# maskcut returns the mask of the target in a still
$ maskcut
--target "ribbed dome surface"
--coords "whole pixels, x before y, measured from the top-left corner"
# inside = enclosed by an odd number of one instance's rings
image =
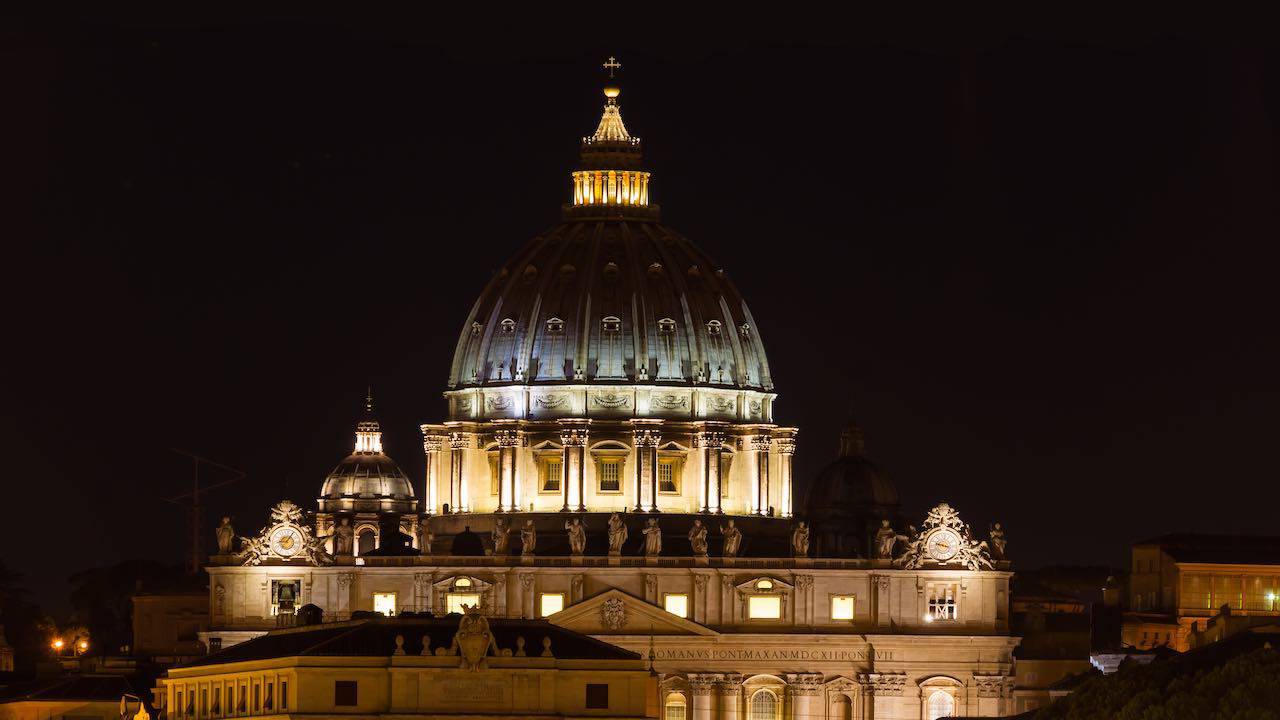
[[[326,479],[322,491],[322,498],[337,499],[347,497],[390,499],[412,499],[414,495],[410,481],[405,474],[393,460],[383,453],[358,452],[350,455],[339,463]]]
[[[633,218],[567,219],[531,241],[489,282],[463,327],[451,371],[450,388],[500,383],[622,383],[640,380],[662,384],[692,384],[772,390],[772,381],[760,336],[747,305],[721,268],[686,238],[655,221]]]

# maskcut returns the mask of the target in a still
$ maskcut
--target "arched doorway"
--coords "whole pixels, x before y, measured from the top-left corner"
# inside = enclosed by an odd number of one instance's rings
[[[945,690],[939,689],[934,691],[928,696],[926,708],[926,720],[936,720],[939,718],[954,717],[955,713],[955,700],[951,693]]]

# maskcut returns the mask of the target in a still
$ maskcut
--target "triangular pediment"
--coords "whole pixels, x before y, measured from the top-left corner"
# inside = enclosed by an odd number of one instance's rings
[[[716,631],[700,624],[672,614],[657,606],[617,589],[609,589],[548,617],[548,621],[556,625],[577,632],[590,635],[681,635],[706,636],[719,635]]]

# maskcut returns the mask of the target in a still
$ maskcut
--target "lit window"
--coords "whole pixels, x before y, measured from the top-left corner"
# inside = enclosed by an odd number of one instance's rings
[[[664,598],[664,607],[666,611],[674,615],[684,618],[688,617],[688,594],[666,594]]]
[[[563,593],[542,593],[539,600],[540,604],[539,612],[541,617],[547,617],[564,609],[565,597]]]
[[[766,590],[773,589],[774,585],[772,581],[767,579],[761,579],[756,584],[756,589],[761,590]]]
[[[958,609],[956,600],[957,586],[952,583],[930,583],[927,588],[928,598],[927,613],[925,617],[926,622],[943,621],[954,621],[958,619]]]
[[[831,620],[851,620],[854,618],[855,606],[855,598],[851,595],[837,595],[831,597]]]
[[[373,610],[390,618],[396,614],[396,593],[374,593],[373,598]]]
[[[481,597],[479,593],[471,592],[452,592],[446,594],[446,612],[452,613],[464,614],[464,606],[471,607],[476,607],[480,605]]]
[[[621,489],[622,463],[622,458],[606,458],[599,461],[599,490],[602,492],[619,492]]]
[[[490,471],[490,483],[491,495],[496,496],[499,494],[500,479],[499,476],[499,450],[491,450],[487,453]]]
[[[777,720],[780,714],[780,704],[777,695],[766,689],[762,689],[755,692],[751,697],[748,704],[748,720]]]
[[[467,588],[472,587],[472,581],[470,578],[462,577],[456,579],[454,583],[454,588]]]
[[[748,605],[748,614],[750,619],[779,619],[781,616],[781,597],[774,595],[757,595],[749,598]]]
[[[671,693],[667,695],[664,706],[664,720],[686,720],[686,715],[687,703],[682,693]]]
[[[542,491],[547,492],[557,492],[562,488],[560,487],[563,470],[562,459],[558,458],[549,458],[543,462],[543,474]]]
[[[670,493],[678,493],[679,491],[676,481],[676,466],[678,461],[674,460],[660,460],[658,467],[658,478],[659,492]]]
[[[955,713],[955,700],[949,693],[943,690],[936,690],[928,698],[928,708],[926,716],[928,720],[936,720],[940,718],[952,717]]]

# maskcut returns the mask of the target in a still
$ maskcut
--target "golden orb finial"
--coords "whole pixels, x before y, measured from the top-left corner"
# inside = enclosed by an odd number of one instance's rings
[[[608,85],[604,87],[603,91],[606,98],[612,100],[616,99],[620,93],[620,88],[615,85]]]

